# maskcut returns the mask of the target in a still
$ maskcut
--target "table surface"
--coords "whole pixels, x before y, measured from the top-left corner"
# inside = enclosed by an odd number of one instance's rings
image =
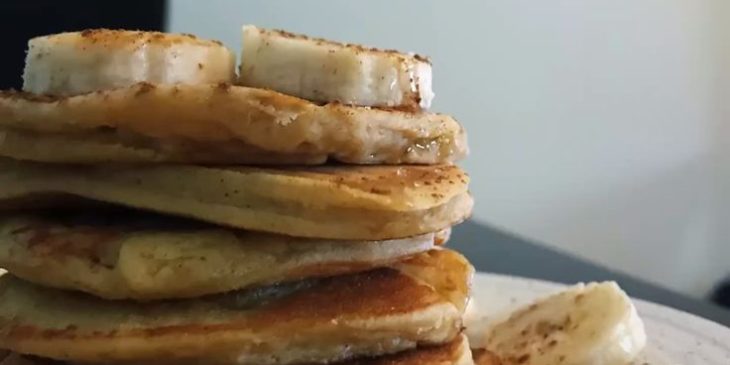
[[[721,307],[710,302],[699,300],[649,283],[644,281],[551,249],[488,226],[471,222],[467,222],[455,228],[448,245],[466,255],[478,271],[490,272],[545,280],[569,284],[577,282],[615,280],[631,296],[678,309],[703,317],[730,327],[730,310]]]

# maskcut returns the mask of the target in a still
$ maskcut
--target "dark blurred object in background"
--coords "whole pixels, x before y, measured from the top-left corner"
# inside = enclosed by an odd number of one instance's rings
[[[28,39],[41,35],[92,28],[99,28],[153,30],[163,30],[165,25],[166,7],[166,0],[87,1],[75,0],[25,0],[21,1],[0,1],[0,30],[3,35],[3,57],[0,57],[0,89],[20,88],[22,84],[22,72]]]
[[[730,309],[730,278],[728,278],[718,285],[714,291],[711,298],[713,302],[717,304]]]

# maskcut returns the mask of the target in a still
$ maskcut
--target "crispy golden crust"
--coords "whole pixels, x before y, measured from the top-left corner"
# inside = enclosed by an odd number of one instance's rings
[[[210,358],[212,362],[224,363],[235,359],[243,363],[286,364],[309,362],[340,361],[359,356],[376,356],[413,348],[418,344],[445,344],[457,336],[461,326],[461,312],[446,298],[451,295],[448,289],[431,285],[430,276],[406,275],[395,269],[386,268],[364,273],[190,300],[147,303],[116,302],[34,286],[7,275],[0,280],[0,348],[57,359],[89,362],[134,361],[142,362],[163,358],[171,361]],[[435,266],[448,255],[459,256],[451,250],[431,257]],[[460,275],[463,281],[469,281],[469,272],[454,266],[453,275]]]
[[[411,255],[426,251],[434,246],[434,234],[387,241],[349,241],[310,239],[235,230],[227,230],[195,222],[132,211],[102,211],[92,213],[61,212],[51,215],[14,215],[0,218],[0,265],[21,278],[45,286],[83,291],[107,299],[124,299],[147,300],[194,297],[252,287],[299,280],[306,278],[332,276],[368,270],[388,265]]]
[[[70,97],[52,97],[7,91],[0,93],[0,135],[9,134],[12,140],[0,144],[0,153],[6,156],[52,162],[90,163],[104,161],[240,163],[255,163],[255,158],[243,156],[250,152],[262,156],[265,163],[276,162],[278,157],[286,164],[299,155],[305,156],[304,161],[297,162],[320,163],[328,159],[351,163],[430,164],[453,162],[467,154],[465,131],[453,118],[437,114],[390,111],[333,104],[320,105],[267,90],[227,85],[157,85],[142,83],[130,87],[101,91]],[[18,141],[39,138],[40,147],[24,146],[28,151],[24,151]],[[78,142],[90,146],[87,155],[71,144]],[[50,152],[51,147],[57,148],[55,154]],[[63,147],[64,141],[70,142],[68,147]]]
[[[189,217],[227,226],[303,237],[378,240],[407,237],[441,230],[460,222],[470,215],[473,202],[467,190],[468,176],[456,166],[377,166],[265,169],[249,167],[229,168],[160,165],[127,167],[123,166],[75,167],[0,161],[0,200],[15,200],[17,209],[17,199],[43,193],[65,193],[106,202]]]

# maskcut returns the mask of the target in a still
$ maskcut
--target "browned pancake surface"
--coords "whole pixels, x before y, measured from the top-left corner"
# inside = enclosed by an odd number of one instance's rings
[[[409,349],[419,345],[446,343],[455,337],[461,327],[461,311],[453,302],[454,292],[434,282],[429,274],[420,275],[417,269],[385,268],[367,272],[187,300],[138,303],[123,301],[106,301],[85,295],[38,287],[10,276],[0,278],[0,348],[57,359],[90,362],[121,361],[143,361],[161,358],[187,360],[208,356],[212,361],[226,362],[243,358],[252,363],[284,364],[344,360],[351,356],[374,356]],[[436,266],[443,262],[454,261],[448,275],[468,282],[473,269],[462,264],[466,260],[452,251],[443,250],[426,258]]]
[[[468,190],[468,176],[456,166],[400,166],[338,167],[266,169],[249,167],[229,168],[157,165],[151,166],[111,166],[89,167],[48,165],[5,161],[0,161],[0,201],[15,200],[15,209],[19,198],[60,193],[169,214],[184,216],[232,227],[303,237],[342,239],[366,239],[377,240],[406,237],[438,231],[460,222],[470,215],[473,202]]]
[[[465,336],[461,335],[452,341],[443,345],[425,346],[399,353],[377,357],[361,358],[334,363],[333,365],[472,365],[474,363],[470,357],[468,342]],[[0,361],[0,365],[53,365],[74,364],[72,363],[55,361],[43,358],[28,356],[23,356],[16,353],[6,354],[7,357],[2,361]],[[478,362],[477,365],[498,365],[498,363],[484,362]],[[168,364],[163,360],[153,362],[156,364]]]
[[[346,106],[335,103],[321,105],[268,90],[226,85],[158,85],[143,83],[128,87],[68,97],[52,97],[13,92],[0,92],[0,136],[0,155],[46,162],[88,163],[111,162],[174,162],[227,164],[278,163],[322,163],[330,159],[342,162],[372,164],[380,163],[397,164],[406,163],[429,164],[451,163],[465,156],[467,149],[465,131],[453,118],[444,115]],[[34,145],[23,145],[23,141],[37,141]]]
[[[23,279],[46,286],[82,291],[109,299],[149,300],[193,297],[310,278],[332,276],[383,267],[410,256],[433,248],[438,236],[433,233],[400,239],[379,241],[311,239],[223,228],[199,222],[138,211],[105,207],[93,212],[61,211],[43,214],[16,214],[0,216],[0,265]]]

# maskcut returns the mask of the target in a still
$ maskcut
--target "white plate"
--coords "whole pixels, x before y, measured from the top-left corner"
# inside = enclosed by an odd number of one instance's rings
[[[636,361],[636,365],[650,364],[655,365],[730,365],[730,329],[721,325],[687,313],[645,301],[634,299],[636,306],[645,324],[648,338],[648,344],[641,358]],[[566,286],[560,284],[530,279],[483,273],[475,275],[473,303],[467,313],[466,322],[467,332],[473,344],[478,344],[487,328],[493,323],[507,316],[515,308],[529,303],[538,297],[558,291]]]

